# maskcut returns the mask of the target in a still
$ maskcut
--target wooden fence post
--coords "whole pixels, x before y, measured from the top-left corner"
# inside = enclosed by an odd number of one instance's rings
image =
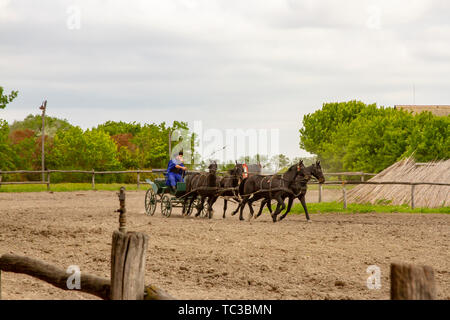
[[[319,191],[318,202],[321,203],[322,199],[322,189],[323,185],[321,184],[319,184]]]
[[[132,232],[126,232],[125,205],[125,187],[120,187],[119,197],[120,207],[117,211],[120,213],[119,222],[119,231],[114,231],[112,239],[111,264],[111,300],[143,300],[144,297],[145,259],[148,241],[148,236],[142,233]]]
[[[111,258],[111,300],[143,300],[144,296],[145,266],[148,236],[142,233],[133,232],[123,233],[117,230],[113,232]]]
[[[95,190],[95,172],[93,168],[92,171],[92,189]]]
[[[342,184],[343,188],[342,186],[343,196],[343,208],[346,209],[347,209],[347,198],[346,191],[345,180]]]
[[[426,266],[416,266],[408,264],[392,263],[390,271],[391,283],[391,300],[432,300],[436,299],[436,288],[434,280],[434,272],[432,267]]]
[[[138,171],[137,174],[137,188],[139,191],[140,187],[140,171]]]
[[[47,172],[47,191],[50,191],[50,178],[51,180],[50,176],[50,172]]]
[[[415,186],[413,183],[411,186],[411,209],[414,209],[415,207],[415,201],[414,196]]]

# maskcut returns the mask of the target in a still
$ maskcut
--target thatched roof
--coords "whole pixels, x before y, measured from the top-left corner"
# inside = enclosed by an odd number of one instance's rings
[[[392,165],[368,181],[375,181],[380,182],[384,181],[407,182],[427,182],[450,183],[450,160],[440,161],[425,163],[416,163],[412,158],[408,158]],[[411,185],[359,185],[348,192],[348,202],[361,203],[370,203],[375,204],[387,200],[392,205],[410,204],[411,196]],[[415,185],[415,206],[432,208],[446,206],[450,206],[450,186]]]
[[[414,114],[416,114],[425,111],[429,111],[433,114],[437,116],[446,116],[450,115],[450,105],[395,105],[394,108],[396,109],[400,109],[412,112]]]

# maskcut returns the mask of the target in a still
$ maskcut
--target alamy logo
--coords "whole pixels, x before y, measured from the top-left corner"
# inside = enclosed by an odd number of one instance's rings
[[[76,289],[81,289],[81,272],[79,266],[75,265],[72,265],[67,268],[66,273],[71,274],[68,278],[66,284],[67,284],[67,288],[71,290]]]
[[[378,266],[374,265],[370,265],[367,269],[366,272],[370,275],[367,280],[367,288],[371,290],[376,289],[380,289],[381,287],[381,270]]]
[[[81,9],[77,6],[69,6],[66,11],[68,15],[66,23],[66,25],[69,30],[77,30],[81,29]]]

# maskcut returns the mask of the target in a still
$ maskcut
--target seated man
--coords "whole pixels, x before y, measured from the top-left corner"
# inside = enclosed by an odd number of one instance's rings
[[[177,191],[176,190],[176,186],[177,182],[184,182],[183,178],[186,168],[184,165],[183,155],[183,151],[180,151],[178,155],[173,159],[169,161],[167,170],[166,185],[170,187],[173,192]]]

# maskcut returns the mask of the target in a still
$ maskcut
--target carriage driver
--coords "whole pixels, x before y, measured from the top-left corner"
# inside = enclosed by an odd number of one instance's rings
[[[183,178],[186,168],[184,165],[183,155],[183,151],[180,151],[177,156],[169,161],[167,171],[166,185],[170,187],[175,193],[176,189],[176,186],[177,182],[184,182]]]

